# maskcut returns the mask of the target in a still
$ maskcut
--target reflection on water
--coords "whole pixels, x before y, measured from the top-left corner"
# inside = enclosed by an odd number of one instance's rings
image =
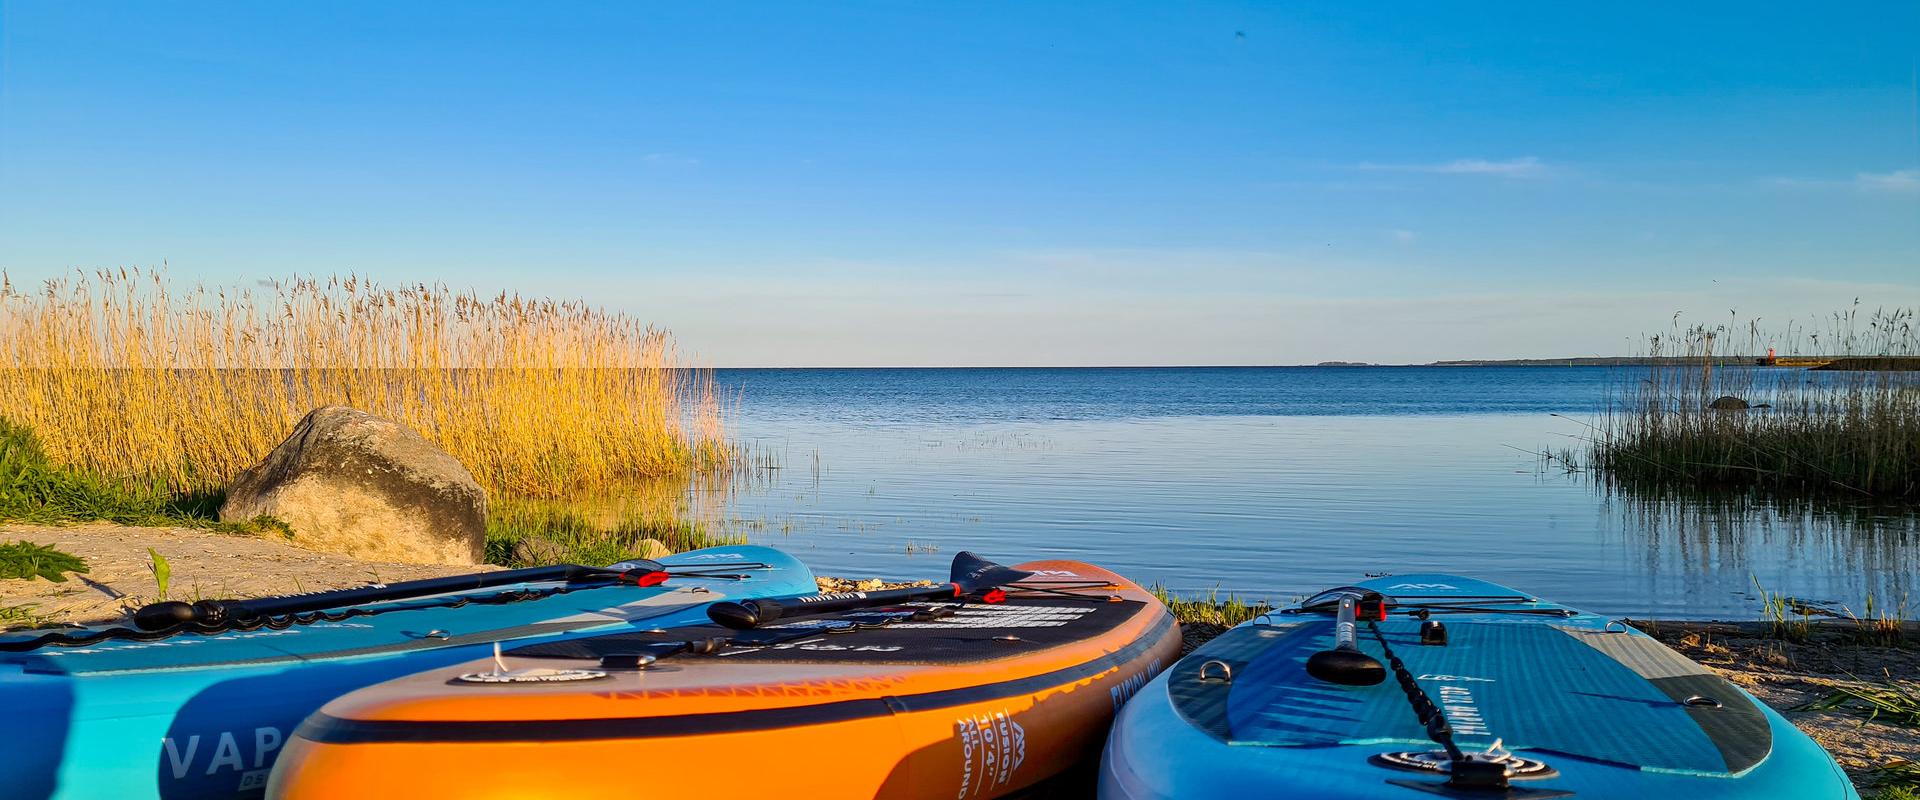
[[[1704,569],[1749,580],[1747,588],[1735,593],[1757,607],[1759,588],[1788,594],[1805,601],[1831,605],[1833,611],[1860,613],[1867,596],[1895,609],[1911,605],[1916,551],[1920,544],[1920,517],[1907,510],[1843,504],[1824,505],[1802,501],[1772,502],[1746,494],[1643,497],[1606,489],[1617,535],[1622,543],[1645,550],[1640,589],[1647,594],[1673,598],[1682,607],[1712,607],[1717,599],[1699,593],[1724,589],[1724,581],[1702,581],[1693,573]]]
[[[1914,590],[1920,538],[1912,515],[1769,507],[1750,501],[1636,500],[1611,493],[1582,476],[1542,470],[1532,453],[1585,432],[1576,421],[1603,403],[1605,370],[1519,370],[1089,371],[925,371],[721,372],[721,382],[747,390],[737,433],[779,463],[720,512],[720,529],[791,549],[824,573],[926,577],[962,548],[1005,561],[1057,556],[1099,562],[1133,578],[1187,591],[1222,590],[1281,600],[1373,573],[1434,570],[1476,575],[1602,612],[1643,616],[1754,616],[1753,580],[1773,591],[1858,606],[1868,591],[1893,602]],[[1296,400],[1324,412],[1318,416],[1276,412]],[[1377,414],[1368,398],[1384,398],[1397,411]],[[1154,414],[1134,413],[1164,398]]]

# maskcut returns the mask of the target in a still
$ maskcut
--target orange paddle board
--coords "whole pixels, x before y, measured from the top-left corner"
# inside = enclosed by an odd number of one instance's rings
[[[1028,788],[1096,752],[1115,712],[1131,694],[1179,656],[1180,632],[1168,609],[1140,587],[1103,569],[1072,561],[1036,561],[1017,566],[1035,574],[1007,587],[1007,601],[994,604],[936,602],[789,619],[744,632],[709,626],[603,636],[506,650],[499,658],[429,671],[355,691],[324,706],[291,737],[270,778],[269,796],[294,799],[359,797],[454,798],[628,797],[991,798]]]

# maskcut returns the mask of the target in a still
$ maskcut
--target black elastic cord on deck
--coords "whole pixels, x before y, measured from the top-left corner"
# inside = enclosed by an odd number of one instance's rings
[[[1075,590],[1100,589],[1112,586],[1112,583],[1103,581],[1084,581],[1082,582],[1060,582],[1038,585],[1016,583],[1007,585],[1004,589],[1011,595],[1017,593],[1023,596],[1029,594],[1058,596],[1070,599],[1101,603],[1108,602],[1108,597],[1104,595],[1096,596],[1075,593]]]
[[[669,576],[727,580],[745,580],[753,576],[746,574],[733,572],[715,571],[716,570],[767,570],[772,569],[771,565],[759,562],[743,562],[709,566],[695,566],[683,571],[670,568],[664,570]]]
[[[1566,617],[1574,616],[1578,613],[1565,609],[1512,609],[1457,605],[1410,605],[1411,610],[1406,613],[1416,616],[1423,616],[1422,611],[1426,614],[1457,613],[1502,614]]]
[[[1395,676],[1428,737],[1444,748],[1451,762],[1459,763],[1467,760],[1467,756],[1453,740],[1453,732],[1443,712],[1424,691],[1391,648],[1375,621],[1367,620],[1368,628],[1381,646],[1389,667]]]
[[[718,655],[730,647],[749,649],[766,648],[824,636],[840,636],[886,627],[903,622],[928,622],[948,617],[965,603],[947,605],[930,605],[908,613],[879,611],[887,616],[877,621],[850,620],[843,617],[827,617],[845,623],[841,625],[812,625],[802,624],[772,625],[744,630],[731,636],[650,643],[647,647],[656,648],[647,654],[658,660],[684,655],[701,656]],[[871,615],[877,611],[866,610],[851,613]]]

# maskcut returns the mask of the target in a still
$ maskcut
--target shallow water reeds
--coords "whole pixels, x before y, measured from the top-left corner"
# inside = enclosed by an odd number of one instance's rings
[[[502,294],[490,298],[422,284],[385,288],[359,278],[297,279],[248,289],[195,287],[179,291],[160,273],[116,270],[74,274],[30,292],[0,286],[0,407],[12,421],[34,430],[52,461],[119,481],[160,482],[170,492],[216,489],[277,445],[302,415],[316,407],[340,403],[404,423],[460,460],[493,495],[555,497],[726,464],[723,405],[708,374],[682,366],[667,332],[589,305]]]
[[[1845,356],[1910,357],[1920,353],[1913,310],[1876,311],[1862,319],[1856,311],[1833,315],[1816,333],[1791,327],[1779,333],[1751,324],[1692,325],[1649,340],[1652,356],[1683,355],[1628,374],[1635,376],[1593,431],[1587,462],[1613,483],[1636,489],[1754,487],[1777,493],[1910,502],[1920,500],[1920,372],[1885,370],[1822,371],[1762,366],[1725,366],[1726,351],[1753,355],[1780,348]],[[1724,408],[1742,405],[1720,400],[1731,395],[1753,407]]]

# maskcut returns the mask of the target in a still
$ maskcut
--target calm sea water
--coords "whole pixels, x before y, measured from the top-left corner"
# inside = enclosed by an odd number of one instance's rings
[[[721,370],[717,378],[741,399],[737,433],[778,465],[735,494],[723,512],[728,530],[790,549],[827,575],[938,577],[953,553],[966,548],[1005,562],[1062,556],[1102,564],[1141,581],[1188,592],[1222,591],[1282,601],[1371,573],[1437,570],[1483,577],[1604,613],[1670,617],[1750,617],[1758,612],[1753,586],[1858,607],[1870,591],[1883,601],[1915,594],[1920,526],[1911,515],[1798,511],[1690,500],[1657,502],[1609,494],[1586,477],[1541,467],[1539,449],[1575,447],[1609,397],[1635,377],[1628,371],[1586,367],[1401,368]]]

